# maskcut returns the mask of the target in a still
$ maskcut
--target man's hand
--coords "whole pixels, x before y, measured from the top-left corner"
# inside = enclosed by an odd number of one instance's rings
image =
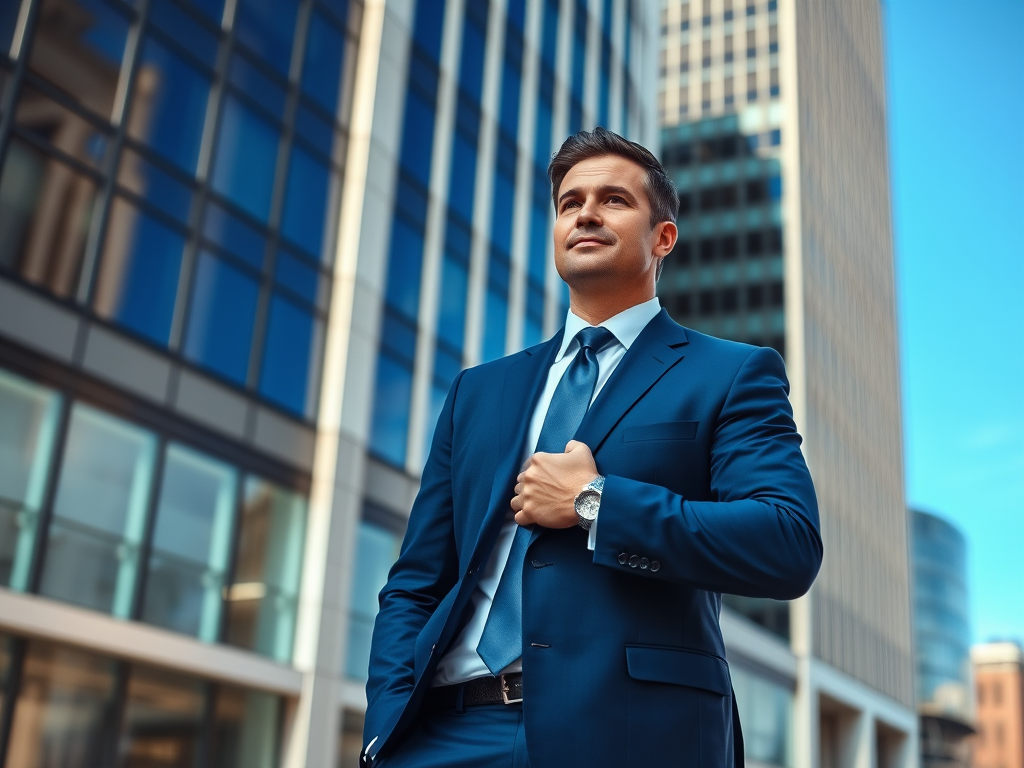
[[[599,476],[590,448],[579,441],[569,441],[563,454],[545,453],[539,452],[532,455],[523,470],[518,476],[511,507],[516,512],[515,522],[522,526],[536,524],[546,528],[569,528],[579,523],[574,506],[574,499],[584,486]]]

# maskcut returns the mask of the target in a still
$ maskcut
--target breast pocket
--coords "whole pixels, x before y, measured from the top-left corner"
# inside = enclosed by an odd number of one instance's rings
[[[622,438],[623,442],[682,440],[692,440],[696,438],[699,421],[676,421],[632,426],[623,428]]]

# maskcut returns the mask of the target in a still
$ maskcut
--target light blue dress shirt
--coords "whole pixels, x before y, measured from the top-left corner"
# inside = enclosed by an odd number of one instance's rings
[[[456,684],[491,674],[476,650],[517,529],[511,509],[471,599],[472,616],[448,652],[442,657],[432,682],[435,686]],[[592,403],[634,341],[661,309],[660,300],[656,297],[621,312],[600,324],[612,332],[618,343],[610,345],[598,353],[599,376],[592,399]],[[567,315],[562,343],[549,370],[545,387],[540,396],[530,422],[523,462],[534,453],[544,420],[557,385],[575,357],[580,346],[574,336],[589,324],[570,310]],[[597,520],[590,529],[588,547],[593,550],[596,542]],[[521,657],[504,669],[503,673],[522,671]]]

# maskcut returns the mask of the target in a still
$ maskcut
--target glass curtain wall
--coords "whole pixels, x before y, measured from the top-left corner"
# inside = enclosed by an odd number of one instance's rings
[[[36,286],[75,308],[304,421],[315,418],[320,361],[346,149],[352,79],[361,15],[360,0],[303,0],[281,3],[264,0],[153,0],[144,4],[117,0],[26,0],[4,3],[0,13],[1,75],[11,112],[0,119],[0,273]],[[22,9],[29,24],[17,35],[15,21]]]
[[[392,219],[381,340],[378,356],[369,446],[375,456],[404,470],[407,448],[413,369],[417,342],[420,287],[439,80],[439,67],[445,5],[419,1],[416,8],[410,55],[394,211]]]
[[[307,503],[305,495],[77,399],[68,403],[55,391],[0,369],[0,494],[4,536],[0,541],[0,567],[4,586],[41,595],[127,619],[139,620],[211,642],[228,642],[286,662],[290,660],[298,600],[300,568],[304,544]]]
[[[17,639],[24,649],[17,689],[9,702],[4,702],[0,692],[0,713],[5,703],[14,709],[0,723],[9,723],[8,733],[0,735],[0,744],[7,742],[6,762],[0,754],[0,765],[21,768],[93,768],[116,765],[120,768],[272,768],[279,764],[283,700],[275,695],[222,684],[171,671],[123,661],[42,640]],[[7,638],[0,638],[0,682],[8,672]]]

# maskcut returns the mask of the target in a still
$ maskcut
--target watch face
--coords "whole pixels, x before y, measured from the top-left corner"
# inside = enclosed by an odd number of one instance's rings
[[[600,494],[595,491],[589,490],[580,493],[576,500],[575,508],[578,515],[587,520],[592,521],[597,518],[600,502]]]

